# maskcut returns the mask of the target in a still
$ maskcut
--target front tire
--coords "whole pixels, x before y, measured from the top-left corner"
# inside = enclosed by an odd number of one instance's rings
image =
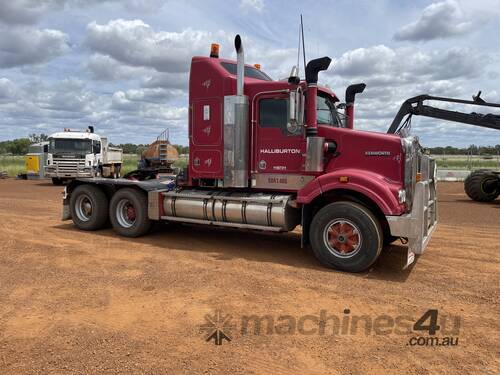
[[[109,202],[104,192],[95,186],[89,185],[79,185],[72,193],[70,199],[70,210],[73,222],[80,229],[90,231],[98,230],[105,226],[108,218],[108,210]]]
[[[110,202],[110,220],[115,231],[119,234],[126,237],[138,237],[147,233],[151,228],[152,223],[148,216],[148,203],[146,194],[137,190],[129,188],[123,188],[116,192]]]
[[[310,236],[311,246],[316,257],[324,266],[350,272],[361,272],[369,268],[379,256],[383,245],[383,232],[379,222],[370,210],[359,204],[351,202],[336,202],[327,205],[318,211],[311,222]]]

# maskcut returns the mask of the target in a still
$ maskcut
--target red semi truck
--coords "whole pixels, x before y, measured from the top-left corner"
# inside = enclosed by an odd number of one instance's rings
[[[302,246],[310,245],[317,259],[327,267],[354,272],[366,270],[375,262],[384,245],[400,238],[408,245],[408,264],[413,262],[415,254],[423,253],[436,226],[437,216],[434,161],[423,153],[416,137],[353,130],[355,96],[365,89],[364,83],[347,87],[345,103],[340,104],[337,96],[328,88],[318,85],[318,73],[327,69],[331,61],[328,57],[312,60],[305,67],[305,81],[299,78],[295,66],[288,80],[274,81],[256,66],[245,65],[241,37],[235,36],[236,61],[219,58],[217,48],[213,46],[210,57],[192,57],[189,84],[189,167],[173,181],[132,181],[124,179],[112,180],[98,178],[74,180],[65,188],[63,218],[72,220],[79,229],[96,230],[106,225],[108,217],[117,234],[129,237],[145,235],[156,221],[212,225],[278,232],[287,232],[301,225]]]

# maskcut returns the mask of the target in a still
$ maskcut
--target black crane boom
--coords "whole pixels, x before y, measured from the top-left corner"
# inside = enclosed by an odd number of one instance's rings
[[[399,133],[401,129],[401,122],[406,115],[416,115],[463,123],[493,129],[500,130],[500,115],[491,113],[485,114],[477,113],[473,112],[469,113],[454,111],[438,108],[428,105],[424,105],[423,102],[428,100],[462,104],[474,105],[484,107],[493,107],[500,108],[500,104],[486,102],[480,98],[480,91],[477,96],[473,96],[473,100],[467,100],[451,98],[426,95],[420,95],[409,99],[404,102],[400,108],[387,132],[391,134]]]

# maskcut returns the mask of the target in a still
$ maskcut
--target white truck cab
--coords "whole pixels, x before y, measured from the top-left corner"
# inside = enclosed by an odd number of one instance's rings
[[[92,125],[89,129],[85,131],[73,131],[65,128],[63,132],[52,133],[49,138],[49,147],[45,169],[45,175],[50,178],[55,185],[61,185],[64,181],[77,178],[98,176],[114,178],[119,177],[122,163],[122,149],[109,146],[107,138],[94,133]]]

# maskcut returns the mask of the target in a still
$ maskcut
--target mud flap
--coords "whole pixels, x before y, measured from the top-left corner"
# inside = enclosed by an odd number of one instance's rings
[[[64,200],[63,205],[62,217],[61,219],[62,221],[69,220],[72,218],[71,215],[69,204],[70,203],[66,201],[68,200]]]
[[[301,248],[304,248],[308,246],[310,242],[309,241],[309,236],[310,224],[312,220],[312,211],[310,205],[306,204],[305,203],[302,207],[302,211],[301,224],[302,228],[301,243]]]
[[[407,269],[413,262],[414,264],[415,258],[415,254],[412,250],[408,248],[407,255],[406,265],[403,268],[403,269]]]

